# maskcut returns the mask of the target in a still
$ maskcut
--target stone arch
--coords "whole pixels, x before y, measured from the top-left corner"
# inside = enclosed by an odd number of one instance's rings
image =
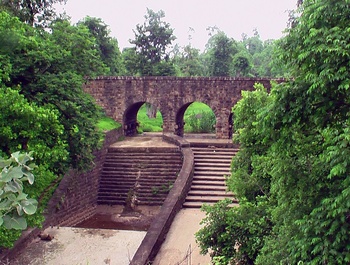
[[[162,114],[162,110],[161,110],[159,105],[155,104],[154,102],[146,101],[141,100],[141,101],[136,102],[129,105],[126,109],[123,116],[123,121],[124,135],[127,136],[135,136],[137,133],[137,129],[139,125],[137,119],[137,115],[139,110],[143,104],[148,103],[149,103],[157,107],[157,108]]]
[[[265,78],[244,78],[222,77],[123,77],[98,77],[95,79],[87,79],[83,86],[84,91],[92,95],[95,99],[97,104],[104,108],[107,115],[122,123],[126,130],[131,133],[135,132],[134,128],[136,124],[136,114],[133,108],[137,108],[138,102],[148,102],[158,107],[162,114],[163,120],[163,132],[170,133],[183,134],[182,130],[183,124],[183,114],[186,108],[186,104],[196,101],[202,102],[211,107],[216,117],[216,138],[227,139],[230,137],[230,116],[232,112],[232,107],[241,97],[241,92],[247,90],[253,90],[256,83],[262,83],[268,90],[271,86],[271,79]],[[282,79],[274,79],[278,84],[285,81]]]
[[[184,133],[184,128],[185,124],[184,119],[184,115],[187,109],[191,104],[195,102],[199,102],[204,104],[208,106],[213,112],[216,118],[216,120],[215,129],[217,126],[218,120],[217,118],[219,113],[217,108],[215,106],[211,106],[210,102],[207,102],[196,99],[196,100],[189,102],[186,103],[179,108],[176,114],[175,121],[176,124],[175,129],[175,134],[179,136],[183,137]]]

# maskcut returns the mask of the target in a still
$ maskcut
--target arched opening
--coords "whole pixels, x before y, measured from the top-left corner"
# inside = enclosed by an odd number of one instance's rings
[[[137,102],[132,105],[125,111],[124,118],[124,136],[134,136],[139,133],[148,132],[157,132],[162,131],[163,120],[162,116],[160,112],[156,107],[149,103],[143,102]]]
[[[179,110],[176,116],[176,129],[175,134],[183,137],[184,133],[189,134],[211,134],[215,133],[216,116],[211,108],[207,105],[203,103],[199,102],[191,102],[182,106]]]
[[[153,105],[148,103],[144,103],[139,110],[137,116],[137,120],[139,125],[138,129],[138,133],[149,132],[162,132],[163,128],[163,118],[161,112]]]

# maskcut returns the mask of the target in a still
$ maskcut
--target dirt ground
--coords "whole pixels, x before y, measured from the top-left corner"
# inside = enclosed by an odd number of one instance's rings
[[[139,208],[135,211],[126,211],[120,206],[99,206],[96,215],[74,227],[55,227],[46,229],[42,234],[49,235],[54,238],[48,241],[38,238],[31,242],[29,246],[18,254],[18,259],[8,262],[8,265],[105,265],[128,265],[146,234],[146,232],[155,215],[159,212],[159,207],[143,207]]]
[[[50,228],[44,231],[45,236],[48,234],[54,238],[50,241],[42,240],[38,238],[31,242],[29,246],[18,254],[17,259],[0,265],[128,265],[142,241],[151,222],[159,211],[159,207],[144,207],[134,212],[125,212],[122,207],[100,206],[99,207],[95,216],[77,225],[79,227],[56,227]],[[176,216],[168,233],[156,258],[152,264],[155,265],[205,265],[210,264],[210,259],[209,255],[204,256],[200,254],[199,247],[195,241],[195,233],[200,229],[200,222],[204,217],[204,213],[197,209],[182,209]]]

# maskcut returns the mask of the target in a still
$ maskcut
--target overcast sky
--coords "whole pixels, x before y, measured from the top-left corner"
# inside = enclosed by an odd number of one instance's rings
[[[145,20],[145,16],[148,8],[156,12],[162,10],[166,13],[163,20],[169,23],[174,30],[174,34],[177,38],[174,43],[179,43],[180,46],[184,46],[191,42],[192,46],[203,50],[209,38],[207,28],[216,26],[228,36],[240,41],[243,32],[252,37],[254,28],[257,29],[262,39],[279,39],[282,35],[282,31],[286,28],[288,19],[288,10],[295,9],[297,0],[211,0],[207,1],[201,0],[68,0],[66,5],[62,7],[71,18],[73,24],[87,16],[101,18],[110,28],[111,32],[111,36],[115,37],[118,41],[120,49],[126,47],[130,47],[129,39],[134,39],[134,32],[137,24],[143,24]],[[195,29],[192,33],[192,40],[189,42],[189,28]]]

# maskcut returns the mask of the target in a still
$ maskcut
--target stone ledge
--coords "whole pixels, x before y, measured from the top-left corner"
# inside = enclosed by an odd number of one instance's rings
[[[173,186],[161,208],[159,213],[149,228],[145,237],[130,263],[132,265],[146,265],[155,258],[163,242],[178,211],[181,209],[191,185],[193,177],[194,163],[194,156],[189,144],[186,140],[178,136],[168,134],[170,135],[163,135],[163,139],[176,144],[181,147],[181,151],[184,158],[182,168]]]

